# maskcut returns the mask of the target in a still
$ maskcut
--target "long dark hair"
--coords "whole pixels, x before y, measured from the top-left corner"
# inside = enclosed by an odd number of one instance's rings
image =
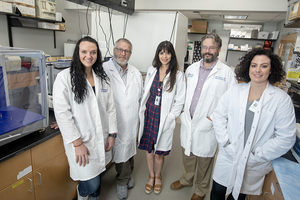
[[[97,41],[92,38],[88,36],[85,37],[81,38],[77,43],[75,49],[74,48],[73,58],[71,62],[70,71],[71,79],[72,91],[75,95],[74,99],[78,104],[83,103],[83,102],[86,97],[88,93],[87,83],[85,69],[84,65],[81,63],[79,55],[79,47],[80,43],[86,41],[94,43],[97,47],[97,59],[95,63],[93,64],[92,68],[97,76],[101,78],[102,82],[104,80],[107,84],[108,78],[102,66],[101,54]]]
[[[158,71],[162,64],[160,61],[159,57],[159,53],[163,50],[167,51],[167,52],[171,53],[171,60],[169,66],[170,79],[167,82],[165,87],[168,87],[167,91],[170,92],[172,91],[176,81],[176,76],[177,72],[179,69],[179,67],[175,51],[173,46],[171,42],[167,41],[162,41],[158,46],[156,51],[155,56],[152,63],[153,67],[157,68]]]

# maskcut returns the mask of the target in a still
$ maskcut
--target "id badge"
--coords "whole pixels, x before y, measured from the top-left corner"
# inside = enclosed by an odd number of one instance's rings
[[[249,108],[250,111],[255,113],[256,110],[259,102],[256,100],[255,100]]]
[[[155,101],[155,105],[158,106],[160,105],[161,96],[156,96]]]

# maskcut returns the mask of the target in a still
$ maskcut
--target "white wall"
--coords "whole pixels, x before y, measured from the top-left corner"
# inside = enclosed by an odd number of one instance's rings
[[[196,0],[190,0],[186,1],[180,0],[135,0],[135,9],[138,10],[196,10],[200,10],[207,11],[216,10],[221,11],[225,10],[232,11],[280,11],[278,12],[286,11],[287,7],[287,0],[250,0],[252,1],[246,0],[216,0],[212,1]]]
[[[64,43],[69,39],[73,40],[77,40],[81,38],[81,32],[79,28],[79,23],[83,34],[87,33],[86,13],[79,13],[75,10],[64,10],[64,0],[56,0],[57,5],[56,8],[57,12],[61,12],[63,17],[65,20],[66,32],[56,32],[56,48],[54,48],[53,31],[44,30],[13,27],[12,32],[13,43],[14,47],[20,47],[25,48],[36,49],[41,50],[48,54],[53,55],[64,55]],[[0,15],[0,45],[5,46],[9,46],[8,33],[7,28],[6,15]],[[90,23],[89,16],[88,16],[89,25]]]
[[[170,40],[171,35],[176,13],[177,12],[135,12],[133,15],[128,17],[128,19],[125,37],[131,41],[133,45],[133,51],[130,59],[130,63],[141,71],[146,72],[148,68],[152,63],[156,49],[159,43],[165,40]],[[181,68],[183,68],[183,61],[186,49],[187,25],[187,18],[180,14],[178,14],[175,26],[175,30],[172,42],[175,48],[178,59]],[[123,37],[124,19],[124,15],[112,15],[112,22],[114,41],[122,37]],[[103,34],[99,25],[99,17],[98,12],[92,12],[92,36],[100,42],[100,44],[105,41],[105,35]],[[101,24],[108,39],[110,35],[109,27],[109,18],[107,13],[101,12],[100,14]],[[109,43],[110,54],[113,55],[113,44],[111,40]],[[106,50],[102,49],[101,53],[105,55]],[[98,34],[96,33],[98,28]]]

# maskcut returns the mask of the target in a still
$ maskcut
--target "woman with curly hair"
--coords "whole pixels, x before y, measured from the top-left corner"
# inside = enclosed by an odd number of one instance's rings
[[[168,155],[172,147],[173,133],[176,123],[176,119],[179,115],[184,105],[186,86],[184,73],[179,70],[176,54],[172,43],[168,41],[163,41],[158,45],[153,62],[153,66],[149,67],[146,77],[144,87],[144,93],[141,101],[141,105],[139,113],[140,123],[139,144],[138,148],[146,151],[146,156],[149,173],[149,178],[144,191],[149,195],[153,190],[157,195],[162,191],[161,172],[164,162],[164,156]]]
[[[70,68],[62,71],[57,75],[53,88],[53,101],[55,116],[63,138],[65,150],[68,160],[70,168],[70,176],[75,181],[80,181],[77,187],[77,195],[79,200],[92,199],[99,199],[100,189],[100,173],[104,171],[106,165],[110,160],[109,155],[105,155],[105,151],[109,152],[112,148],[114,144],[114,137],[117,131],[116,120],[116,112],[111,89],[108,83],[108,78],[102,67],[101,55],[98,44],[93,38],[87,36],[78,41],[75,48]]]
[[[294,108],[290,98],[283,90],[271,85],[282,80],[285,73],[283,70],[280,58],[268,50],[260,48],[248,52],[235,70],[237,79],[245,82],[231,87],[221,98],[216,109],[211,117],[212,118],[217,140],[219,144],[219,151],[213,175],[213,187],[211,193],[211,200],[225,200],[225,196],[229,195],[228,199],[235,199],[244,200],[247,194],[256,195],[260,195],[265,175],[272,170],[271,161],[286,153],[293,145],[295,141],[296,127]]]

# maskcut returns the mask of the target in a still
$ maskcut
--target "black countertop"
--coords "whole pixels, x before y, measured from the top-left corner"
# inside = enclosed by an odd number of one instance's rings
[[[40,133],[39,131],[34,132],[18,139],[2,146],[0,146],[0,163],[5,161],[15,156],[44,142],[60,134],[60,131],[57,129],[52,129],[48,126],[45,131]],[[51,111],[49,111],[49,124],[50,124],[54,121],[55,121],[54,113]]]

